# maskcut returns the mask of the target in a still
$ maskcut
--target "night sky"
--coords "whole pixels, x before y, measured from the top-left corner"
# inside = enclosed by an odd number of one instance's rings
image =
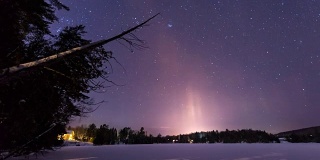
[[[89,95],[97,101],[106,100],[95,112],[88,114],[86,118],[76,119],[71,125],[89,124],[94,123],[98,126],[105,123],[111,127],[122,128],[128,126],[136,130],[143,126],[148,133],[167,135],[214,130],[250,129],[264,130],[272,133],[320,125],[320,1],[314,0],[213,0],[209,1],[199,0],[189,1],[185,0],[171,1],[155,0],[151,1],[133,0],[61,0],[72,10],[57,12],[61,22],[53,24],[51,30],[57,34],[63,27],[69,25],[85,24],[87,33],[85,37],[94,41],[110,37],[138,24],[157,13],[161,14],[150,22],[148,26],[134,33],[141,39],[145,40],[148,48],[132,52],[116,41],[104,46],[106,50],[111,50],[121,65],[112,60],[113,72],[108,78],[121,86],[106,87],[103,94],[93,93]]]

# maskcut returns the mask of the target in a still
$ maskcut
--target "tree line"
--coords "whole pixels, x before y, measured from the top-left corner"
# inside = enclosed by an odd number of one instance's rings
[[[116,128],[110,128],[108,125],[104,124],[97,128],[95,124],[91,124],[87,127],[83,126],[74,127],[74,128],[69,127],[69,129],[73,130],[75,134],[75,139],[81,141],[91,142],[96,145],[102,145],[125,144],[143,144],[166,143],[280,143],[279,139],[275,135],[268,133],[264,131],[248,129],[237,130],[233,130],[217,131],[197,132],[188,134],[172,135],[163,136],[159,133],[156,137],[151,134],[147,134],[143,126],[137,132],[129,127],[125,127],[119,130],[118,132]]]
[[[310,142],[320,143],[320,133],[318,132],[315,134],[297,134],[293,133],[284,137],[286,140],[287,141],[293,143],[312,143]]]
[[[69,126],[67,130],[73,130],[74,132],[74,136],[75,140],[77,140],[87,142],[91,142],[96,145],[109,145],[122,143],[123,144],[150,144],[154,143],[154,137],[150,134],[148,135],[146,131],[145,132],[144,127],[141,127],[139,131],[134,130],[129,127],[123,127],[125,128],[119,130],[118,132],[116,128],[110,128],[108,125],[104,124],[99,126],[101,127],[97,127],[95,124],[91,124],[87,127],[82,125],[73,128]]]

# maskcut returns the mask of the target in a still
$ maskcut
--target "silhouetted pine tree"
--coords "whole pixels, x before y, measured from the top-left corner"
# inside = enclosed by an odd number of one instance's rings
[[[107,80],[106,62],[113,58],[112,53],[105,51],[101,45],[119,38],[124,38],[123,36],[139,28],[147,22],[148,20],[110,39],[97,43],[90,48],[80,50],[75,54],[61,58],[57,58],[43,64],[19,71],[13,71],[8,69],[21,67],[21,63],[32,62],[77,47],[86,45],[91,42],[81,37],[85,33],[83,25],[64,28],[60,34],[55,36],[50,33],[49,26],[58,19],[54,14],[56,9],[69,9],[57,0],[21,0],[17,1],[7,0],[1,0],[0,5],[0,42],[0,134],[0,150],[14,150],[30,141],[34,144],[29,144],[23,148],[26,152],[34,151],[40,148],[46,148],[58,143],[57,136],[65,132],[64,128],[72,116],[80,116],[85,113],[92,111],[90,106],[95,102],[86,95],[91,91],[97,90],[104,86],[99,82],[93,80],[99,78]],[[57,127],[33,141],[32,140],[39,135],[47,131],[52,125]],[[133,42],[132,45],[138,45]]]

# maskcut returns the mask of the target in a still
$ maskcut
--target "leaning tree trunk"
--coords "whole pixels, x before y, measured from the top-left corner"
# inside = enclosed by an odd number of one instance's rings
[[[3,69],[0,70],[0,84],[10,80],[14,75],[23,70],[25,70],[31,68],[48,65],[48,63],[53,61],[56,60],[61,59],[69,55],[75,55],[74,53],[78,51],[81,51],[86,49],[90,49],[101,46],[118,39],[123,39],[128,42],[130,42],[130,40],[125,39],[124,36],[127,35],[143,26],[152,19],[159,15],[159,13],[144,21],[144,22],[121,33],[111,38],[98,41],[82,46],[73,48],[69,50],[52,55],[41,59],[21,64]]]

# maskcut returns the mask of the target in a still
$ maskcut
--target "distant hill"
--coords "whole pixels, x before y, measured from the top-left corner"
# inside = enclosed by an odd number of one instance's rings
[[[292,134],[301,135],[313,135],[320,134],[320,126],[315,126],[317,127],[312,127],[300,129],[290,131],[282,132],[279,133],[275,135],[277,136],[280,137],[283,137],[288,136]]]

